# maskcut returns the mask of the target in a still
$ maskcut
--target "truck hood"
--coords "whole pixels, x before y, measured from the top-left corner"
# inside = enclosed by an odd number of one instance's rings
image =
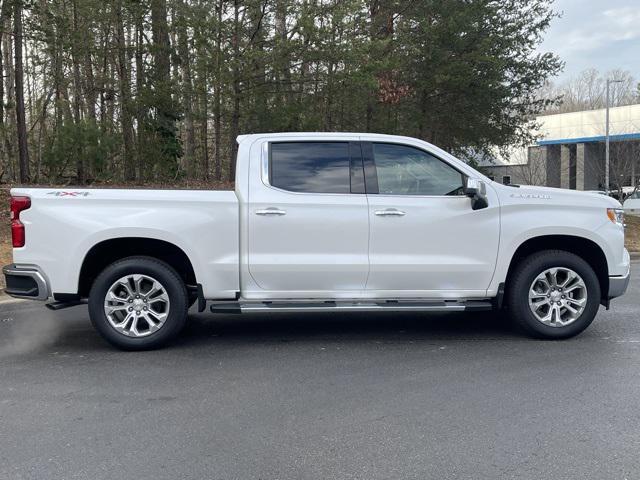
[[[599,206],[607,208],[622,208],[619,201],[606,195],[593,192],[588,192],[559,188],[522,185],[518,187],[514,187],[497,184],[500,188],[500,194],[509,198],[514,201],[525,203],[529,201],[533,203],[537,203],[541,200],[551,203],[569,206],[573,205],[578,206]]]

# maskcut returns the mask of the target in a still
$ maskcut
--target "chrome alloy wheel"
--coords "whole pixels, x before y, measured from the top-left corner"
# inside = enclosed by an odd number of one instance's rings
[[[587,290],[584,280],[574,271],[568,268],[560,267],[552,267],[539,274],[532,283],[529,290],[529,308],[539,322],[552,327],[564,327],[578,319],[584,310],[587,302]]]
[[[129,274],[115,281],[108,290],[104,302],[104,312],[111,326],[120,333],[128,337],[145,337],[159,330],[164,324],[169,315],[170,305],[168,293],[162,284],[150,276],[139,274]]]

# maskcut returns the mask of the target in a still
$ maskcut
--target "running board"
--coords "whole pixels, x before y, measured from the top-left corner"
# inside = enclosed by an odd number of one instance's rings
[[[287,302],[279,301],[257,302],[219,302],[211,305],[210,310],[214,313],[238,313],[261,312],[368,312],[383,311],[436,312],[477,311],[493,310],[493,304],[487,300],[448,301],[403,301],[399,300],[375,301],[368,300],[366,301],[329,301],[311,302],[297,301]]]
[[[86,299],[78,299],[80,300],[60,301],[54,301],[44,305],[49,309],[55,311],[79,305],[88,303]]]

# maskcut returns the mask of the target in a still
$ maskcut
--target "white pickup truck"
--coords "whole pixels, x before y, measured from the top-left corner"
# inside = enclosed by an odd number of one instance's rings
[[[105,339],[124,350],[160,347],[179,332],[193,303],[203,312],[208,301],[212,312],[458,311],[506,308],[514,321],[530,335],[545,338],[568,338],[586,329],[601,306],[625,292],[629,280],[630,258],[625,248],[621,204],[606,196],[552,188],[499,185],[439,148],[414,138],[369,134],[317,133],[252,134],[239,137],[235,191],[14,188],[11,202],[14,263],[3,268],[9,296],[54,301],[47,306],[56,309],[87,302],[92,323]]]

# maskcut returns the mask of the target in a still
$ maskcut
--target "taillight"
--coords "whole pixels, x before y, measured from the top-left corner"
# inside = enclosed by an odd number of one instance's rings
[[[29,197],[23,196],[12,196],[10,204],[11,214],[11,221],[12,243],[14,248],[23,247],[25,244],[25,231],[24,226],[20,220],[20,212],[31,207],[31,201]]]

